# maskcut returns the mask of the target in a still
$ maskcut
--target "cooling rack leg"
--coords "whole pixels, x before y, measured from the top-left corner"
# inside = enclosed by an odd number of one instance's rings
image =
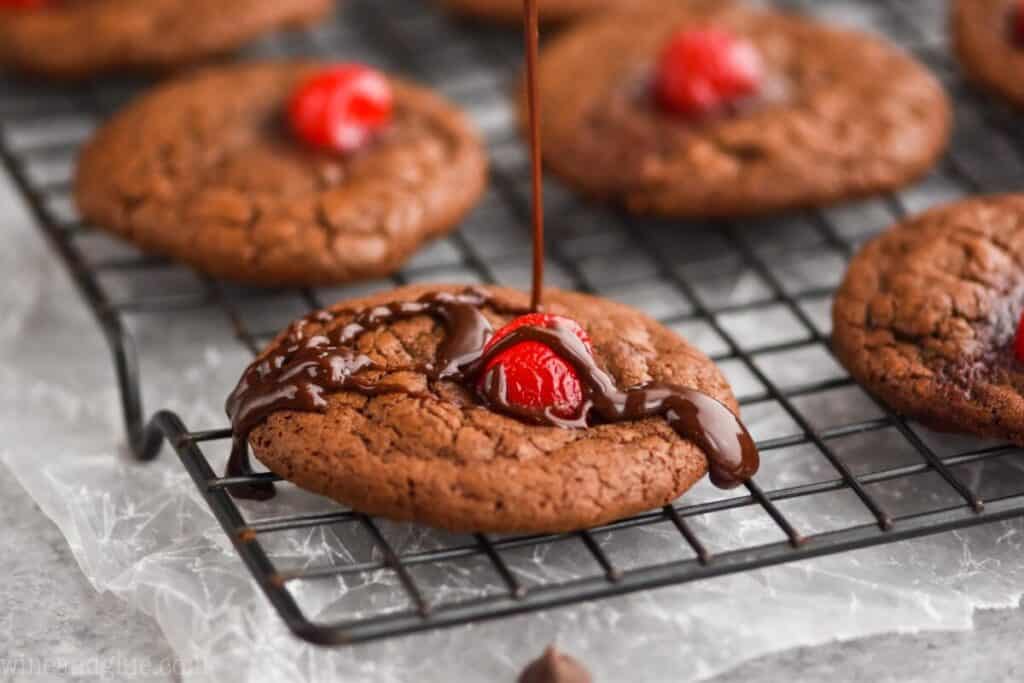
[[[138,461],[149,461],[155,459],[159,454],[163,445],[165,437],[165,434],[154,418],[134,439],[131,446],[133,455]]]
[[[100,314],[99,318],[113,357],[120,392],[123,418],[129,447],[133,458],[140,461],[152,460],[158,456],[163,442],[163,432],[152,422],[147,426],[144,421],[137,351],[133,340],[116,316]]]

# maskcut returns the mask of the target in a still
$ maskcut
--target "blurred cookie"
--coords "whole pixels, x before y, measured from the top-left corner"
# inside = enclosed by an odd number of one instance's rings
[[[836,354],[858,382],[895,410],[939,430],[965,432],[1024,444],[1024,339],[1018,332],[1024,298],[1024,194],[975,198],[936,209],[894,227],[868,243],[853,260],[835,299],[833,311],[833,343]]]
[[[947,145],[951,124],[950,105],[942,88],[928,70],[894,46],[869,35],[833,28],[798,16],[731,5],[606,14],[573,27],[544,49],[539,66],[545,158],[550,168],[579,190],[598,198],[618,202],[634,212],[686,217],[730,217],[822,205],[901,187],[927,171]]]
[[[78,165],[75,193],[82,218],[149,251],[163,254],[217,277],[263,285],[316,285],[379,277],[397,270],[424,241],[450,231],[481,196],[486,182],[486,157],[481,142],[466,118],[442,98],[401,80],[377,76],[393,89],[393,119],[371,143],[349,155],[311,147],[288,131],[286,109],[297,88],[324,68],[315,64],[271,63],[210,68],[159,87],[118,113],[85,147]]]
[[[333,7],[335,0],[232,0],[228,2],[209,0],[40,0],[31,8],[6,10],[0,17],[0,66],[57,78],[80,78],[114,70],[164,70],[226,53],[263,34],[276,29],[307,24],[325,17]]]
[[[971,78],[990,90],[1004,97],[1018,107],[1024,107],[1024,2],[1013,0],[956,0],[953,5],[953,16],[952,25],[955,49],[965,69]]]

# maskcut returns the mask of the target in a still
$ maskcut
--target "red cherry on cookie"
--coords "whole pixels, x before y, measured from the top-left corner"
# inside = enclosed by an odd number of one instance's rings
[[[1018,0],[1014,5],[1011,12],[1012,36],[1018,45],[1024,45],[1024,0]]]
[[[1016,359],[1024,364],[1024,315],[1023,313],[1019,322],[1014,346]]]
[[[534,341],[523,341],[501,352],[488,363],[481,378],[481,386],[489,373],[500,365],[505,374],[508,402],[517,407],[533,409],[551,408],[554,415],[565,418],[577,416],[583,404],[583,390],[578,376],[574,368],[547,345]],[[485,347],[485,353],[502,339],[515,330],[524,326],[549,327],[560,324],[569,328],[591,350],[591,343],[587,334],[579,324],[568,318],[548,314],[534,313],[517,318],[497,331]]]
[[[342,64],[322,71],[303,83],[292,95],[288,111],[290,124],[295,134],[302,140],[313,147],[341,152],[351,152],[361,147],[377,132],[391,121],[393,106],[393,97],[391,87],[386,77],[373,69],[357,64]]]
[[[659,104],[668,111],[682,115],[698,117],[716,113],[732,102],[754,95],[760,90],[763,68],[760,55],[751,43],[722,30],[708,28],[696,30],[682,30],[674,35],[663,50],[658,62],[655,78],[655,90]]]
[[[53,0],[0,0],[0,10],[24,10],[39,9],[49,4]]]

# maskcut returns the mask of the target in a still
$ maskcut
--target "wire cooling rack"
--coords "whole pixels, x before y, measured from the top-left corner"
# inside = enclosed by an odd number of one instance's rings
[[[1004,519],[1024,513],[1024,474],[996,466],[1019,455],[1018,448],[934,435],[884,409],[857,388],[828,353],[830,295],[857,244],[905,214],[972,193],[1014,189],[1024,178],[1024,135],[1011,112],[964,86],[948,53],[942,4],[929,0],[878,2],[805,0],[786,3],[831,20],[877,31],[910,48],[943,78],[957,104],[957,128],[952,152],[923,183],[888,197],[774,220],[695,225],[631,218],[584,203],[553,181],[547,181],[552,284],[599,293],[640,307],[695,341],[715,358],[737,389],[746,415],[771,415],[758,441],[767,465],[776,453],[803,448],[828,475],[797,484],[764,471],[738,495],[700,500],[687,496],[676,504],[596,529],[558,536],[470,536],[432,549],[407,552],[389,540],[378,520],[344,509],[267,519],[249,519],[227,493],[234,486],[276,479],[272,474],[224,479],[212,467],[209,450],[229,439],[229,430],[191,431],[176,414],[162,411],[146,427],[138,349],[128,321],[137,314],[165,316],[198,310],[223,312],[237,341],[254,354],[275,332],[250,321],[247,311],[282,294],[235,288],[197,275],[166,277],[172,265],[119,244],[78,221],[69,195],[74,154],[93,128],[146,84],[120,81],[59,88],[0,78],[0,157],[102,328],[111,348],[129,445],[139,460],[155,457],[164,438],[170,442],[257,582],[290,627],[301,637],[320,644],[351,643],[518,613],[769,566]],[[351,0],[336,22],[305,32],[283,35],[256,45],[248,57],[303,55],[362,60],[408,74],[435,86],[467,109],[485,133],[494,165],[492,188],[483,205],[454,236],[426,248],[395,279],[347,290],[300,290],[286,294],[309,309],[356,291],[422,280],[528,285],[528,169],[507,96],[521,59],[518,32],[452,20],[418,0]],[[299,583],[380,571],[393,573],[409,599],[404,609],[373,611],[326,623],[311,620],[294,597]],[[340,525],[358,525],[376,550],[370,560],[341,562],[323,569],[279,569],[265,543],[271,533]],[[451,603],[416,578],[422,569],[465,558],[481,559],[500,577],[498,592]],[[712,551],[693,522],[732,511],[760,514],[778,531],[778,540]],[[567,580],[526,581],[508,555],[562,541],[581,543],[585,568]],[[622,564],[604,540],[626,530],[660,525],[672,531],[658,542],[678,545],[686,557],[672,562]],[[851,494],[864,513],[863,522],[825,529],[794,514],[794,503]],[[940,489],[926,496],[891,495],[929,477]],[[865,466],[864,451],[872,451],[874,466]]]

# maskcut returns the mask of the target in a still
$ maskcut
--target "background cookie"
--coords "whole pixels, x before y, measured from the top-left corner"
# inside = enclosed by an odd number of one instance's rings
[[[1017,106],[1024,108],[1024,44],[1015,40],[1012,21],[1015,3],[1011,0],[954,0],[952,25],[956,52],[969,75],[981,84],[1005,97]]]
[[[232,0],[228,2],[205,0],[90,0],[86,2],[55,2],[43,9],[5,12],[0,20],[0,65],[54,77],[75,78],[115,69],[163,69],[194,62],[229,51],[270,30],[312,22],[326,15],[334,5],[334,0]]]
[[[539,64],[545,155],[549,166],[574,186],[596,197],[617,200],[636,212],[683,216],[736,216],[818,205],[898,187],[927,171],[945,146],[950,132],[950,108],[942,88],[927,70],[896,48],[868,35],[831,28],[796,16],[718,5],[718,9],[665,9],[661,11],[606,14],[571,29],[546,49]],[[762,100],[743,112],[697,121],[662,112],[649,95],[654,62],[670,36],[682,27],[721,27],[752,42],[766,64]]]
[[[454,530],[501,531],[556,531],[587,527],[666,504],[682,494],[705,474],[708,462],[695,444],[681,439],[662,418],[573,430],[529,425],[479,406],[460,386],[444,381],[423,397],[425,375],[408,372],[389,376],[387,384],[399,382],[422,395],[392,394],[370,398],[351,392],[329,395],[327,413],[276,412],[250,434],[254,454],[270,469],[306,489],[334,498],[359,510],[401,520],[413,520]],[[654,380],[672,382],[704,391],[738,412],[737,404],[723,376],[708,358],[655,321],[626,306],[580,294],[549,290],[545,296],[546,309],[578,320],[591,336],[596,358],[623,388]],[[421,317],[369,333],[360,340],[359,350],[387,368],[401,368],[433,359],[443,331],[431,318]],[[460,291],[463,287],[412,286],[339,305],[336,310],[364,308],[396,301],[411,301],[430,291]],[[524,293],[500,288],[483,288],[495,295],[498,303],[526,306],[530,301]],[[484,307],[496,327],[508,321]]]
[[[893,228],[870,242],[853,260],[835,300],[833,342],[836,354],[856,380],[899,412],[919,419],[932,427],[1008,439],[1024,445],[1024,365],[1014,359],[1013,345],[1019,317],[1024,306],[1024,194],[977,198],[937,209]]]
[[[167,255],[219,277],[265,285],[336,283],[385,275],[397,269],[423,241],[450,230],[482,194],[486,179],[486,160],[482,145],[467,120],[449,104],[421,88],[392,78],[395,103],[394,119],[388,130],[365,149],[348,156],[314,150],[294,140],[284,123],[283,106],[294,87],[317,69],[316,65],[264,64],[209,69],[152,91],[114,117],[83,150],[76,177],[76,198],[82,217],[151,251]]]

